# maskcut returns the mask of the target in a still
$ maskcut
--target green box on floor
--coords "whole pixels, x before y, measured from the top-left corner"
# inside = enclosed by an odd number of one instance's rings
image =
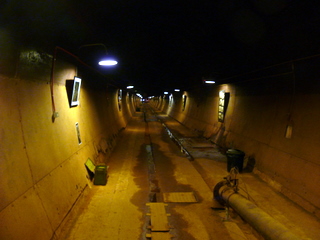
[[[107,166],[105,165],[98,165],[95,167],[94,184],[95,185],[106,185],[107,181]]]

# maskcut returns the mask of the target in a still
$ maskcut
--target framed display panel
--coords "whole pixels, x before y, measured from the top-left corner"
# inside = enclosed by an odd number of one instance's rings
[[[224,122],[225,116],[227,109],[229,103],[230,93],[226,92],[222,90],[222,91],[219,92],[219,98],[218,115],[218,121],[220,122]]]
[[[174,99],[173,101],[173,97],[172,93],[169,97],[169,107],[171,108],[173,104]]]
[[[77,122],[76,121],[75,125],[77,137],[78,143],[80,145],[82,143],[81,138],[79,126],[79,123]]]
[[[69,102],[70,107],[74,107],[79,105],[80,94],[81,84],[81,78],[75,76],[73,80],[67,80],[66,82],[66,86]]]
[[[185,95],[182,96],[183,98],[182,111],[184,111],[186,106],[187,96]]]
[[[119,111],[121,111],[122,97],[122,89],[119,89],[118,92],[118,107]]]

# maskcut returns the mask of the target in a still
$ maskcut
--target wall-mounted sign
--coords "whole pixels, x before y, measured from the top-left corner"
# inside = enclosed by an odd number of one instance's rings
[[[118,107],[119,111],[121,111],[122,97],[122,89],[119,89],[118,92]]]
[[[79,146],[82,142],[81,139],[81,138],[79,126],[78,122],[75,123],[75,124],[77,136]]]
[[[183,98],[182,111],[184,111],[186,106],[187,96],[185,95],[182,96]]]
[[[169,107],[171,108],[173,104],[173,97],[172,93],[169,97]]]
[[[77,77],[75,77],[74,80],[72,95],[71,107],[72,106],[78,106],[79,104],[80,91],[81,83],[81,79]]]
[[[230,96],[230,93],[227,93],[223,90],[219,92],[219,98],[218,115],[218,121],[220,122],[224,122],[224,120],[228,105]]]
[[[66,85],[67,91],[70,107],[74,107],[79,105],[80,94],[81,82],[81,78],[75,76],[73,80],[66,80]]]

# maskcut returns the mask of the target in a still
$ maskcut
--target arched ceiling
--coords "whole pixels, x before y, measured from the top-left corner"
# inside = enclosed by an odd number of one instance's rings
[[[111,1],[99,0],[37,1],[37,2],[25,0],[17,1],[8,1],[1,3],[1,15],[0,20],[1,28],[9,29],[18,41],[22,44],[44,48],[48,51],[56,46],[61,46],[82,57],[89,62],[93,60],[95,49],[79,50],[81,45],[95,43],[102,43],[107,46],[109,54],[115,56],[119,62],[117,67],[107,71],[100,69],[114,77],[116,81],[123,85],[132,84],[139,87],[146,95],[152,95],[176,88],[187,88],[201,83],[202,77],[220,79],[278,63],[319,53],[320,33],[320,4],[316,1],[272,0],[243,0],[233,1],[229,0],[193,1],[189,0],[179,1],[143,1],[123,0]]]

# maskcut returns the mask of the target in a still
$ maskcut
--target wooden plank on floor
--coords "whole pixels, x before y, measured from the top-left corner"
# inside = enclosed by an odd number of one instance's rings
[[[153,232],[151,233],[146,235],[147,238],[151,238],[153,240],[172,240],[170,239],[174,237],[168,232]]]
[[[198,202],[193,192],[171,192],[167,193],[163,193],[164,202],[168,202],[183,203],[191,203]]]
[[[151,206],[150,207],[151,225],[151,231],[155,232],[158,231],[168,231],[170,230],[168,222],[167,215],[165,208],[166,204],[162,203],[148,203],[147,205]]]

